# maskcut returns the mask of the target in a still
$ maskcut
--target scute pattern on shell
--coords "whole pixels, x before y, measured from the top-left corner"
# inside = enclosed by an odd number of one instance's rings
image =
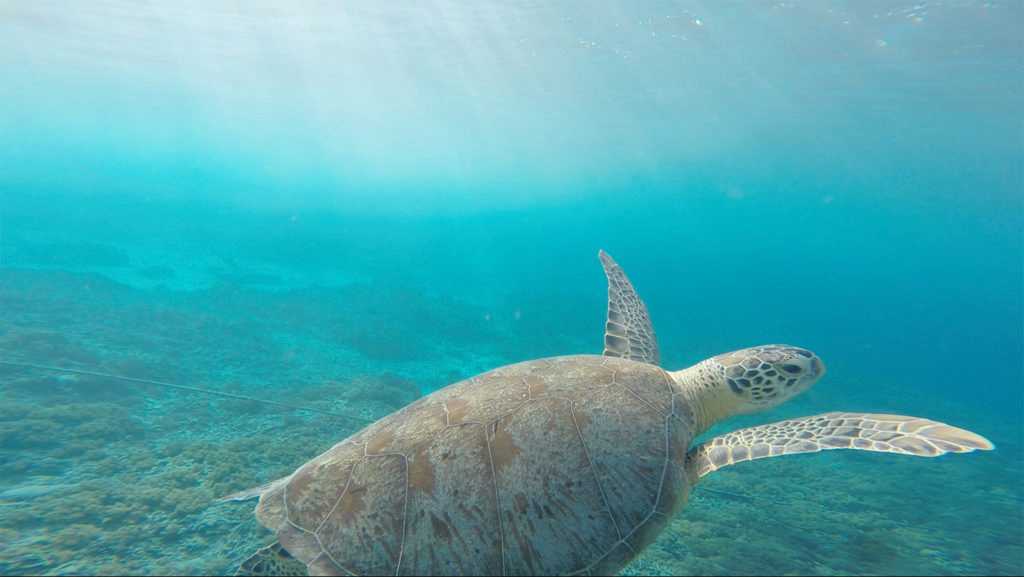
[[[671,377],[655,366],[612,357],[571,355],[510,365],[447,387],[381,420],[305,464],[288,479],[261,496],[256,514],[295,558],[307,564],[310,574],[520,574],[613,573],[622,568],[650,541],[685,500],[690,487],[682,469],[692,434],[689,421],[681,417]]]

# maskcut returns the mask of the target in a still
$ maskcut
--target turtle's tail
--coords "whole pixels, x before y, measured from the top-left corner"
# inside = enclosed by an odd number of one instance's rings
[[[264,493],[272,490],[289,481],[292,476],[288,476],[265,484],[228,495],[217,500],[218,503],[240,501],[246,501],[260,496]]]

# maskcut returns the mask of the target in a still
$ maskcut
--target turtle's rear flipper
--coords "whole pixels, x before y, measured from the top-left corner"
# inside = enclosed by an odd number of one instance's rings
[[[969,431],[919,417],[879,414],[838,412],[784,421],[736,431],[713,439],[691,450],[687,456],[687,474],[693,482],[714,471],[740,462],[791,454],[807,453],[835,449],[852,449],[928,457],[933,457],[948,453],[964,453],[976,450],[993,450],[993,445],[987,439]]]
[[[237,576],[308,576],[306,565],[293,558],[278,542],[274,543],[260,549],[248,558],[242,562],[235,574]]]

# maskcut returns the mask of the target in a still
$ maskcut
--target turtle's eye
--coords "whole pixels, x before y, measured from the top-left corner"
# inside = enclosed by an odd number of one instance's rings
[[[792,364],[784,364],[781,368],[788,373],[793,374],[798,374],[803,370],[799,366]]]

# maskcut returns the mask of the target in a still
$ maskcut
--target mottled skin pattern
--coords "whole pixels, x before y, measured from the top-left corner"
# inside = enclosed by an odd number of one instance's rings
[[[284,482],[262,495],[256,516],[299,561],[308,564],[310,574],[506,575],[615,573],[648,544],[685,501],[689,489],[683,468],[694,430],[693,416],[670,375],[657,367],[624,359],[596,356],[572,356],[532,361],[503,367],[439,391],[378,422],[310,461]]]

